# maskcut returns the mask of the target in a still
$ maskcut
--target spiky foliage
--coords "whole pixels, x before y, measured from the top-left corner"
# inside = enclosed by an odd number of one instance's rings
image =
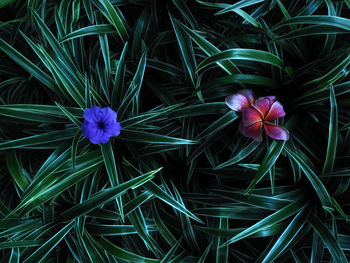
[[[126,0],[77,0],[71,1],[7,0],[0,3],[0,160],[1,164],[0,233],[1,262],[310,262],[346,262],[350,257],[349,199],[350,92],[350,38],[349,1],[280,1],[240,1]],[[252,89],[258,96],[275,95],[284,106],[287,115],[280,124],[289,129],[291,137],[288,142],[274,141],[266,137],[261,144],[244,137],[238,132],[239,116],[225,105],[224,98],[243,88]],[[109,106],[117,112],[123,129],[120,136],[103,145],[94,145],[81,136],[82,110],[93,105]]]

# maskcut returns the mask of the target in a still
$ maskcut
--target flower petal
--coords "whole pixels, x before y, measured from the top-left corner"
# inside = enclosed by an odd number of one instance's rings
[[[90,108],[86,108],[84,111],[84,114],[83,115],[85,119],[86,120],[90,122],[94,122],[98,121],[98,114],[100,110],[101,109],[97,106],[94,106]]]
[[[117,136],[119,135],[122,128],[119,122],[113,121],[115,122],[110,122],[106,124],[105,131],[109,136]]]
[[[272,103],[269,97],[260,97],[262,98],[258,98],[252,106],[260,112],[263,118],[265,117],[269,110]]]
[[[264,125],[265,130],[268,136],[269,136],[274,139],[278,140],[282,140],[287,141],[289,138],[289,134],[288,130],[282,127],[271,123],[265,122]]]
[[[253,138],[255,140],[260,142],[261,140],[262,142],[262,131],[261,133],[262,122],[259,121],[249,126],[244,126],[243,122],[240,123],[239,128],[240,131],[244,136]]]
[[[117,117],[117,113],[113,111],[110,107],[104,107],[106,108],[102,108],[101,111],[103,116],[103,120],[106,121],[114,120],[115,121]]]
[[[283,107],[280,102],[276,101],[271,105],[271,106],[269,111],[265,118],[266,121],[274,120],[278,118],[280,118],[286,115],[285,111],[284,111]]]
[[[261,121],[262,121],[262,117],[259,111],[252,107],[247,107],[242,110],[242,121],[244,125],[244,126],[248,126],[253,124],[254,123]]]
[[[242,109],[250,106],[250,104],[248,100],[245,95],[239,94],[233,94],[233,95],[226,97],[225,101],[228,107],[235,111],[241,111]]]
[[[253,95],[253,94],[252,90],[246,89],[241,89],[243,90],[239,90],[238,93],[244,95],[250,103],[254,103],[255,99]]]

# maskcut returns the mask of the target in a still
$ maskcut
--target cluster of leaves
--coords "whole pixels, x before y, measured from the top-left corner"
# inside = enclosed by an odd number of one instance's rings
[[[1,262],[307,262],[346,262],[350,257],[350,227],[347,223],[350,210],[350,36],[349,1],[311,0],[284,1],[280,0],[203,1],[165,0],[7,0],[0,2],[0,194],[0,236]],[[252,89],[258,96],[275,95],[283,105],[287,114],[282,125],[289,129],[291,137],[288,142],[266,139],[260,144],[238,134],[239,116],[225,105],[224,98],[243,88]],[[121,134],[106,144],[94,145],[82,137],[80,128],[84,109],[93,105],[109,106],[118,113],[118,120],[123,128]]]

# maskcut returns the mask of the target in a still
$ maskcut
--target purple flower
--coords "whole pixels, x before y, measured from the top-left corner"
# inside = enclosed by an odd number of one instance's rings
[[[110,137],[119,135],[122,128],[119,122],[116,121],[117,115],[110,107],[101,108],[97,106],[93,106],[93,107],[85,109],[84,114],[85,119],[81,127],[83,132],[83,136],[88,139],[94,144],[103,143],[107,143]]]

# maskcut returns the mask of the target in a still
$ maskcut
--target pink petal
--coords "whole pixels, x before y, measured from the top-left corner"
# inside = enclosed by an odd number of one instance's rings
[[[288,130],[282,127],[271,123],[265,122],[264,125],[267,135],[274,139],[278,140],[282,140],[287,141],[289,138],[289,134]]]
[[[263,120],[262,117],[262,116],[259,111],[252,107],[247,107],[242,110],[242,121],[244,125],[244,126],[248,126],[253,124],[257,122],[261,122]]]
[[[280,102],[276,101],[271,105],[271,106],[269,111],[265,118],[266,121],[274,120],[278,118],[280,118],[286,115],[285,111],[284,111],[283,107]]]
[[[241,89],[243,90],[239,90],[238,93],[243,95],[247,98],[250,103],[254,103],[255,99],[253,95],[253,94],[252,90],[246,89]]]
[[[227,105],[227,106],[233,110],[237,111],[241,111],[243,108],[251,106],[248,100],[244,95],[240,94],[233,94],[233,95],[226,97],[225,101]]]
[[[271,104],[275,101],[275,96],[267,96],[263,97],[269,99]]]
[[[258,110],[261,114],[263,118],[265,117],[269,110],[272,103],[270,99],[271,98],[265,97],[260,97],[262,98],[258,98],[252,106]]]
[[[239,126],[239,129],[242,134],[247,137],[250,137],[257,141],[262,141],[262,134],[261,130],[262,126],[262,122],[257,122],[249,126],[244,126],[243,122],[241,122]]]

